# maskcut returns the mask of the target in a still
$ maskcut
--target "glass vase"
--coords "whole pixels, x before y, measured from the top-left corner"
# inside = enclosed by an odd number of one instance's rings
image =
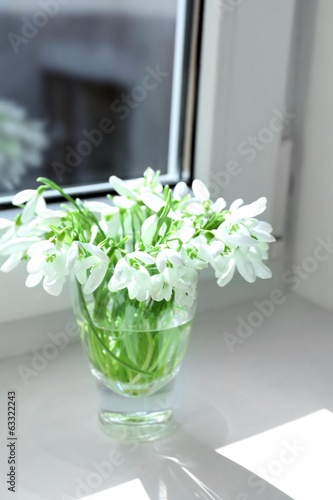
[[[90,295],[85,295],[80,284],[74,282],[72,292],[75,315],[80,328],[82,344],[89,361],[91,372],[96,379],[99,399],[99,419],[105,431],[118,438],[145,440],[154,439],[166,433],[173,413],[172,404],[173,380],[179,370],[188,345],[195,308],[195,303],[189,308],[178,306],[173,300],[157,302],[150,299],[144,302],[129,299],[127,291],[123,290],[115,293],[98,290]]]

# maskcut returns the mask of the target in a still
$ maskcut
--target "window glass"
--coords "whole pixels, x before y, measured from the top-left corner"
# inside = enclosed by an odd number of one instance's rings
[[[2,36],[0,47],[0,195],[3,199],[24,188],[35,188],[37,176],[47,176],[67,188],[105,183],[111,174],[129,178],[140,176],[147,165],[160,170],[162,174],[179,174],[179,150],[170,122],[183,123],[180,108],[175,113],[174,106],[182,107],[180,91],[184,91],[184,82],[175,82],[176,75],[184,77],[179,68],[184,69],[186,11],[186,2],[178,0],[40,0],[2,0],[0,8],[0,28]],[[176,139],[182,137],[181,129],[177,130]]]

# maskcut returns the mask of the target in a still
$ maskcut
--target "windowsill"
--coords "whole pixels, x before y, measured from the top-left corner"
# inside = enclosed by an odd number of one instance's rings
[[[24,365],[31,368],[34,354],[28,354],[0,361],[3,392],[16,390],[18,415],[18,470],[20,497],[25,500],[62,500],[80,497],[139,477],[148,491],[158,477],[168,476],[168,462],[164,459],[169,456],[201,464],[197,469],[199,479],[206,466],[200,462],[200,454],[190,454],[197,450],[213,450],[323,408],[333,411],[333,397],[331,387],[333,368],[331,361],[333,338],[331,334],[333,313],[322,310],[294,294],[288,294],[283,304],[242,342],[236,345],[233,353],[228,350],[223,333],[236,334],[239,318],[246,319],[253,310],[252,302],[228,309],[202,312],[197,315],[188,352],[178,378],[175,419],[178,425],[172,438],[157,443],[138,445],[120,445],[102,433],[97,423],[97,401],[94,383],[79,343],[70,344],[42,368],[34,369],[25,386],[18,372],[18,367]],[[77,496],[76,489],[96,473],[96,465],[106,460],[111,451],[121,453],[122,460],[98,487],[91,486],[89,491]],[[7,414],[2,404],[1,417],[5,433]],[[48,327],[57,320],[48,317],[44,319]],[[228,484],[228,478],[224,479],[221,468],[221,487]]]

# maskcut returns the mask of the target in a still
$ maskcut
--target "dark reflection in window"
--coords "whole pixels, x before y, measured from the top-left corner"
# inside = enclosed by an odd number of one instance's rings
[[[118,175],[124,178],[140,176],[148,165],[167,174],[175,36],[177,0],[137,0],[136,4],[130,1],[92,1],[89,10],[80,6],[80,2],[59,2],[55,0],[36,3],[29,0],[14,10],[13,2],[0,9],[0,29],[2,34],[0,49],[0,195],[9,194],[25,188],[34,188],[36,176],[48,176],[64,186],[77,186],[108,181],[109,175]]]

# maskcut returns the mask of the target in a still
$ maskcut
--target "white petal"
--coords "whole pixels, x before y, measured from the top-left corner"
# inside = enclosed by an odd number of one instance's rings
[[[100,262],[100,260],[94,256],[90,256],[83,259],[77,260],[74,270],[75,273],[85,271],[91,267],[99,262]]]
[[[99,229],[97,225],[95,224],[91,226],[91,234],[89,242],[91,245],[95,241],[97,234],[98,236],[99,230]]]
[[[236,250],[235,255],[236,265],[239,272],[245,280],[251,283],[252,283],[256,280],[256,276],[253,264],[246,258],[244,258],[240,252]]]
[[[21,220],[24,223],[28,222],[35,217],[35,213],[38,199],[35,195],[35,197],[31,198],[26,204],[22,212]]]
[[[224,250],[225,246],[222,242],[215,240],[209,245],[209,251],[213,259],[216,259],[220,253]]]
[[[170,249],[166,249],[165,251],[167,258],[168,261],[172,264],[176,266],[183,266],[184,264],[183,260],[181,256],[177,251]]]
[[[118,207],[121,208],[127,209],[132,207],[135,203],[134,201],[124,196],[114,196],[113,198],[113,202],[116,208],[118,209]]]
[[[37,194],[37,190],[27,189],[22,191],[21,191],[14,196],[12,200],[12,204],[17,206],[25,203]]]
[[[134,271],[134,278],[137,283],[143,288],[150,291],[152,286],[150,276],[148,272],[144,267]]]
[[[103,214],[108,214],[113,212],[111,211],[115,208],[108,204],[103,202],[93,201],[85,201],[84,206],[88,208],[91,212]]]
[[[250,255],[249,254],[249,259],[250,259],[253,265],[255,270],[256,276],[262,279],[270,279],[272,276],[272,271],[262,262],[254,258]]]
[[[140,288],[138,283],[134,281],[133,281],[129,283],[127,288],[128,290],[129,298],[132,300],[136,299],[139,289]]]
[[[173,287],[177,287],[184,288],[185,286],[180,280],[180,272],[179,268],[174,268],[166,267],[163,273],[164,278],[167,283]]]
[[[179,236],[182,242],[185,243],[189,242],[192,238],[195,233],[195,229],[194,227],[187,224],[184,224],[180,230]]]
[[[180,200],[186,196],[188,193],[189,195],[189,189],[186,183],[184,182],[181,182],[177,183],[173,191],[173,198],[176,200]]]
[[[107,261],[109,260],[106,254],[98,247],[89,243],[81,243],[81,246],[91,254],[101,260],[105,262],[109,262]]]
[[[82,269],[78,269],[80,270],[74,271],[77,281],[82,285],[84,285],[87,279],[87,275],[86,270]]]
[[[151,291],[151,296],[154,300],[159,301],[163,300],[164,294],[163,286],[164,284],[164,280],[162,275],[158,274],[151,277],[152,288]]]
[[[226,271],[218,278],[217,282],[220,287],[223,287],[227,285],[232,279],[234,275],[235,271],[235,259],[231,258],[228,263],[228,265]]]
[[[29,274],[26,280],[26,283],[25,283],[28,288],[33,287],[39,284],[43,278],[44,274],[43,275],[43,271],[40,272],[35,274]]]
[[[94,267],[91,271],[90,275],[84,286],[83,291],[86,294],[90,294],[92,293],[97,289],[104,279],[108,268],[108,263],[102,262]]]
[[[0,254],[3,255],[10,255],[13,253],[17,253],[26,251],[31,245],[37,241],[39,241],[35,238],[22,238],[20,239],[16,238],[18,239],[13,239],[5,243],[1,246],[0,247]]]
[[[163,272],[165,270],[167,262],[167,255],[164,249],[157,255],[156,259],[156,263],[157,269],[161,272]]]
[[[186,211],[187,213],[193,215],[199,215],[205,212],[205,210],[202,204],[198,202],[193,202],[188,205],[187,204]]]
[[[141,236],[143,243],[147,246],[151,245],[153,238],[155,234],[158,220],[158,217],[155,215],[153,215],[146,219],[142,225],[141,232]]]
[[[124,196],[128,196],[131,198],[137,199],[137,197],[135,193],[126,185],[126,182],[115,176],[111,176],[109,180],[110,183],[114,190],[119,194]]]
[[[218,198],[215,203],[211,207],[214,212],[218,213],[222,211],[226,206],[226,201],[222,198]]]
[[[4,218],[0,218],[0,231],[4,229],[5,229],[9,228],[13,226],[14,222],[10,220]]]
[[[76,241],[74,241],[71,245],[67,253],[66,262],[66,266],[68,271],[72,271],[77,261],[78,255],[78,242]]]
[[[12,254],[3,264],[0,269],[3,272],[9,272],[16,268],[17,266],[20,262],[23,255],[22,251],[21,253],[16,254]]]
[[[139,287],[139,288],[136,295],[136,300],[140,301],[138,302],[143,302],[147,300],[149,297],[149,292],[143,288]]]
[[[160,197],[152,193],[146,193],[142,195],[141,199],[144,204],[153,211],[158,212],[161,208],[165,206],[165,201]]]
[[[35,210],[36,214],[38,214],[45,213],[46,207],[46,203],[44,199],[40,194],[37,198],[37,200]]]
[[[59,296],[62,290],[65,280],[66,279],[62,276],[55,278],[51,278],[47,276],[44,279],[43,284],[44,290],[51,295],[55,296]]]
[[[267,207],[267,198],[263,197],[261,198],[260,198],[256,201],[248,205],[242,207],[238,209],[238,215],[246,218],[250,218],[255,217],[259,215],[265,211]]]
[[[127,255],[127,257],[131,258],[132,257],[148,265],[152,265],[155,264],[155,260],[152,256],[145,252],[141,251],[136,251]]]
[[[242,199],[238,199],[236,200],[232,203],[230,207],[230,211],[232,212],[238,209],[240,206],[244,204],[244,201]]]
[[[44,209],[38,212],[38,215],[44,219],[44,218],[49,219],[50,217],[51,221],[53,219],[55,220],[64,217],[66,214],[66,212],[59,210],[53,210],[48,208],[44,208]]]
[[[209,191],[203,182],[197,179],[195,179],[192,184],[192,189],[196,199],[201,202],[203,202],[210,199],[210,195]]]
[[[48,240],[43,240],[37,242],[30,247],[27,253],[31,257],[37,255],[39,256],[45,254],[49,252],[55,251],[55,245],[51,242]]]
[[[36,254],[38,255],[34,255],[30,260],[27,265],[27,269],[28,273],[33,274],[39,273],[43,268],[45,264],[45,259],[44,261],[43,256]]]

